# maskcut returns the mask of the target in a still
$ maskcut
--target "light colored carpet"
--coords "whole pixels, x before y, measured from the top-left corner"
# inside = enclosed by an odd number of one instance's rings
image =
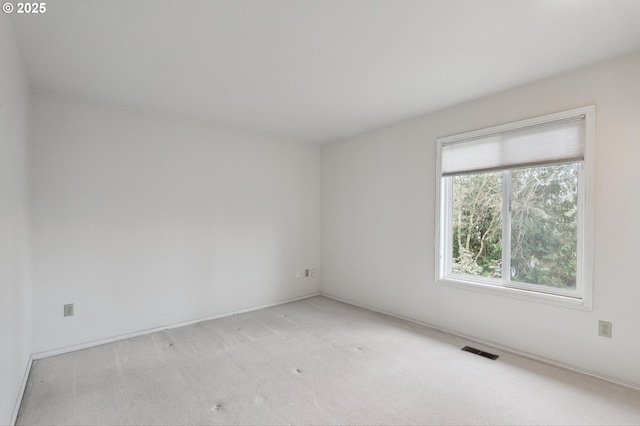
[[[459,338],[320,297],[158,333],[35,361],[29,378],[17,425],[55,424],[181,424],[581,424],[640,424],[640,393],[618,385],[482,347],[501,356],[496,362],[459,350],[469,343]]]

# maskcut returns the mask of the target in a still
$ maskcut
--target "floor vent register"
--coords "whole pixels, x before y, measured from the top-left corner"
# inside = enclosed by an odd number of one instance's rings
[[[493,360],[497,359],[500,356],[493,354],[468,346],[466,346],[461,350],[468,352]]]

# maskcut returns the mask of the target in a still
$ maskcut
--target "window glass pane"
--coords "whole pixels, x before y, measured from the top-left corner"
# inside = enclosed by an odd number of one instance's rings
[[[488,277],[500,278],[502,251],[501,245],[502,231],[502,172],[490,172],[492,173],[471,174],[452,177],[453,183],[453,235],[452,272],[457,273]]]
[[[576,289],[577,247],[577,199],[578,163],[518,169],[512,171],[511,240],[511,280],[520,282],[572,289]]]

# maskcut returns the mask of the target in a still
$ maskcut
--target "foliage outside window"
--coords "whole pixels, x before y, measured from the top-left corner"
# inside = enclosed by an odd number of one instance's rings
[[[488,288],[509,289],[516,295],[536,298],[539,294],[554,302],[567,303],[590,308],[590,236],[586,231],[590,218],[586,200],[587,189],[591,181],[590,161],[593,115],[593,107],[589,107],[438,140],[440,193],[438,277],[442,281]]]

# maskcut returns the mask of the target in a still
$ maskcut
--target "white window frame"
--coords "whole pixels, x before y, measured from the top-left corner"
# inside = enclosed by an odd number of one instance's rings
[[[592,306],[593,284],[593,209],[595,114],[595,106],[591,105],[557,113],[460,134],[440,138],[436,139],[436,198],[437,202],[436,215],[436,243],[435,264],[436,280],[438,284],[515,297],[590,310]],[[461,274],[456,274],[451,271],[452,261],[452,198],[446,194],[452,194],[452,178],[442,177],[442,149],[443,145],[467,139],[534,126],[578,116],[584,115],[585,124],[584,157],[578,170],[577,266],[576,290],[553,289],[553,293],[543,286],[533,284],[509,282],[505,280]],[[508,187],[503,187],[503,218],[508,218]],[[503,220],[503,235],[509,235],[504,232],[504,227],[511,227],[507,220]],[[505,264],[505,256],[510,247],[503,247],[503,264]],[[512,172],[504,170],[503,175]],[[510,178],[502,181],[510,183]]]

